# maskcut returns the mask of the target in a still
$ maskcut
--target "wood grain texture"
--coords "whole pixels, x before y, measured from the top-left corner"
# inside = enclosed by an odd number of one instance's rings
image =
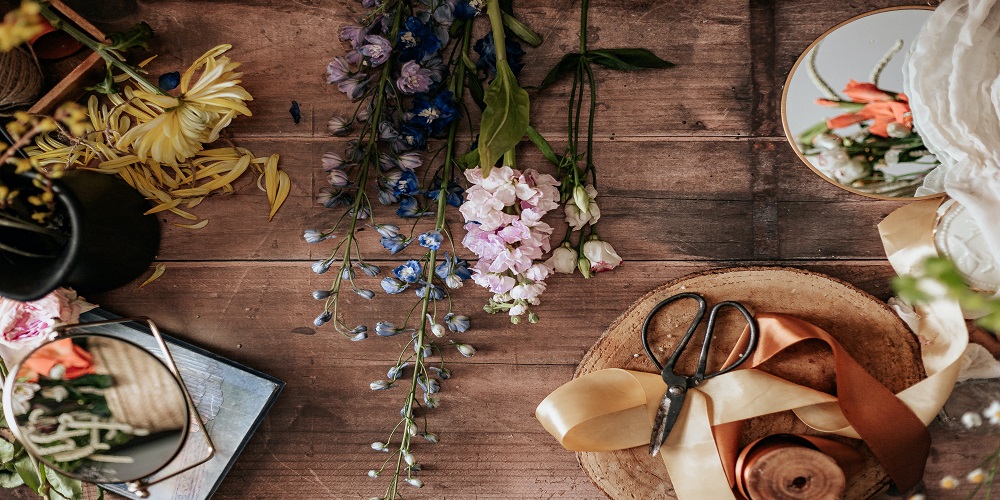
[[[789,265],[831,274],[885,300],[893,271],[884,259],[875,224],[901,203],[873,201],[832,187],[801,164],[781,135],[779,104],[783,79],[803,48],[829,27],[858,13],[906,1],[730,0],[592,0],[591,47],[644,46],[678,65],[670,70],[625,75],[599,69],[596,162],[600,170],[601,236],[612,242],[626,260],[620,269],[585,282],[578,275],[553,277],[539,309],[540,325],[513,327],[505,317],[488,315],[479,310],[489,294],[470,283],[456,294],[455,311],[470,315],[475,329],[454,338],[473,343],[480,352],[469,360],[447,351],[454,378],[445,382],[441,408],[428,415],[430,428],[441,436],[441,443],[415,446],[426,488],[406,491],[407,498],[605,498],[579,467],[573,454],[561,449],[532,418],[534,407],[549,392],[571,378],[583,355],[620,313],[650,290],[692,272],[732,266]],[[151,76],[182,69],[216,43],[233,43],[232,57],[241,63],[254,117],[236,119],[224,139],[260,154],[279,153],[292,182],[291,194],[273,222],[266,223],[266,199],[249,178],[241,181],[235,194],[210,198],[193,211],[211,221],[198,232],[165,225],[159,259],[168,266],[163,277],[138,291],[137,282],[93,299],[118,314],[148,314],[172,334],[285,380],[289,385],[224,482],[217,499],[364,498],[380,494],[383,484],[364,475],[382,459],[368,444],[386,437],[403,399],[399,390],[371,393],[367,382],[382,378],[404,341],[377,337],[356,344],[310,324],[322,307],[308,295],[330,281],[308,270],[330,247],[303,243],[302,230],[329,226],[338,214],[315,205],[315,196],[325,182],[319,159],[325,151],[342,151],[346,140],[327,136],[326,123],[331,115],[350,113],[354,107],[323,79],[326,62],[345,52],[335,33],[361,11],[359,2],[330,0],[124,0],[113,3],[76,1],[73,6],[88,10],[103,30],[119,29],[145,19],[157,33],[151,49],[161,55],[150,68]],[[578,1],[515,2],[517,15],[547,38],[543,47],[529,50],[522,82],[535,85],[564,52],[577,49]],[[943,474],[963,475],[995,446],[982,429],[973,432],[954,425],[955,414],[932,427],[935,442],[926,477],[934,498],[953,498],[935,487]],[[566,82],[541,93],[532,92],[533,123],[559,150],[565,143]],[[395,320],[416,301],[411,293],[388,297],[381,294],[373,301],[346,297],[343,317],[350,324]],[[386,270],[414,254],[387,255],[368,228],[360,237],[363,255]],[[520,166],[550,169],[528,145],[520,146]],[[296,126],[287,112],[292,99],[300,103],[304,120]],[[972,391],[980,407],[998,396]],[[377,290],[377,280],[364,278],[358,282]],[[460,239],[459,219],[451,218],[452,228]]]

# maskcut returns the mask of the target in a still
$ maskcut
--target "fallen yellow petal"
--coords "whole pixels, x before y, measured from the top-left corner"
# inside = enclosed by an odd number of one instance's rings
[[[163,275],[165,271],[166,267],[164,263],[159,263],[155,268],[151,276],[138,286],[138,288],[141,288],[157,279]]]
[[[279,171],[278,176],[279,174],[278,191],[276,201],[272,204],[268,220],[270,221],[287,197],[290,191],[290,177],[283,171]]]
[[[208,224],[209,220],[205,219],[195,224],[182,224],[170,223],[175,226],[188,229],[199,229],[203,228]]]

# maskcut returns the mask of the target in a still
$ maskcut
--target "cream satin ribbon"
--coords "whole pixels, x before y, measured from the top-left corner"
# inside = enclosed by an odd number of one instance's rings
[[[725,465],[716,444],[711,427],[790,409],[807,425],[818,430],[852,438],[861,438],[841,412],[835,397],[756,370],[739,370],[708,381],[688,393],[678,421],[660,452],[678,497],[683,500],[710,500],[735,499]],[[614,369],[606,369],[582,376],[553,391],[536,409],[536,416],[546,430],[571,451],[605,451],[647,445],[656,405],[647,405],[647,401],[659,402],[667,388],[658,374]],[[928,377],[896,395],[925,423],[929,424],[944,405],[953,388],[968,339],[963,316],[956,302],[942,300],[918,309],[921,318],[915,333],[922,338],[921,355]],[[935,252],[931,237],[937,200],[909,204],[894,212],[879,225],[888,258],[898,273],[906,273],[925,257]],[[606,426],[608,416],[614,416],[615,426]]]

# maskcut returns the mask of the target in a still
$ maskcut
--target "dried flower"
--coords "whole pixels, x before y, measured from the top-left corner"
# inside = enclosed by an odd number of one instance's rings
[[[182,76],[179,88],[181,94],[176,97],[139,90],[134,91],[134,98],[142,102],[142,106],[126,106],[125,111],[133,116],[139,123],[122,135],[116,146],[121,149],[128,144],[142,161],[148,158],[169,165],[176,165],[190,158],[203,149],[203,144],[214,142],[223,128],[227,126],[237,114],[252,115],[245,102],[253,99],[249,93],[239,85],[242,74],[234,71],[239,65],[222,55],[230,49],[231,45],[220,45],[205,53],[188,68]],[[195,74],[200,72],[198,78],[194,80]]]
[[[378,380],[370,383],[371,390],[375,391],[388,389],[392,386],[391,382],[383,380]]]
[[[377,478],[379,477],[379,473],[377,471],[373,470],[369,470],[367,474],[369,477],[373,478]]]
[[[412,486],[416,487],[417,488],[421,488],[425,485],[424,484],[420,479],[416,478],[406,478],[405,481]]]
[[[388,452],[388,448],[386,444],[382,442],[377,441],[372,443],[371,444],[371,448],[376,451],[387,452]]]

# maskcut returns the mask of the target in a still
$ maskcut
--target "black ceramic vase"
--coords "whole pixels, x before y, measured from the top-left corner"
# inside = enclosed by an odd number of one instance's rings
[[[37,300],[60,286],[71,287],[82,294],[103,292],[126,284],[145,272],[157,253],[160,239],[159,223],[154,215],[143,215],[149,208],[148,202],[124,181],[112,176],[89,171],[73,170],[53,182],[58,218],[58,231],[64,234],[46,257],[30,257],[0,250],[0,296],[22,301]],[[0,241],[9,245],[30,244],[30,238],[37,237],[22,230],[0,226]]]

